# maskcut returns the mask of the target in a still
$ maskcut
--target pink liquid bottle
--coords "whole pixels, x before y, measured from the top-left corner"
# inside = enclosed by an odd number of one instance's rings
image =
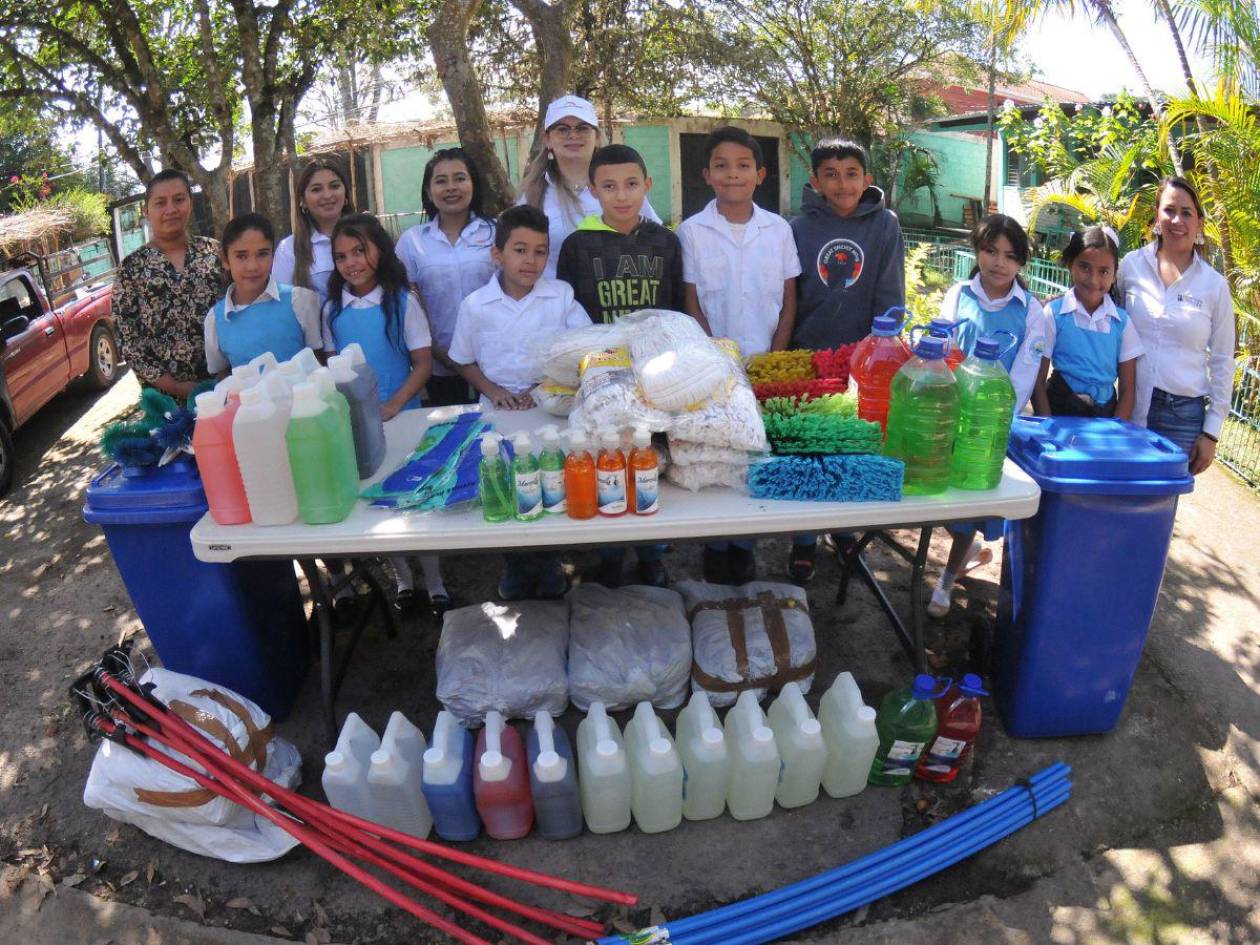
[[[212,518],[220,525],[250,523],[251,517],[233,442],[233,423],[240,401],[234,398],[225,403],[223,392],[209,391],[196,396],[197,417],[192,440],[195,457]]]
[[[478,761],[473,784],[475,804],[488,834],[493,838],[503,840],[516,839],[526,836],[533,826],[534,813],[526,753],[520,736],[514,728],[507,726],[501,714],[492,710],[487,713],[485,726],[477,738],[476,753]]]
[[[900,333],[900,323],[889,312],[873,319],[871,334],[859,342],[853,353],[851,361],[851,374],[858,384],[858,415],[861,419],[879,423],[882,429],[886,428],[892,379],[903,364],[912,356]]]

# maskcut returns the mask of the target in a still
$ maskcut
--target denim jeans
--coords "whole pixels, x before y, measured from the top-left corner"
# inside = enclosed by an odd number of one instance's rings
[[[1198,437],[1202,432],[1206,409],[1206,398],[1176,395],[1154,388],[1147,418],[1148,429],[1163,435],[1189,455]]]

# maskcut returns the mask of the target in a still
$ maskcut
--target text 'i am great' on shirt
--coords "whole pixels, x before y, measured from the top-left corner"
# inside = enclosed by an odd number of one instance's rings
[[[612,323],[624,316],[647,307],[683,311],[683,271],[681,246],[677,236],[663,226],[644,219],[629,233],[622,233],[605,224],[600,216],[586,217],[565,241],[557,266],[558,277],[572,286],[576,299],[596,323]]]

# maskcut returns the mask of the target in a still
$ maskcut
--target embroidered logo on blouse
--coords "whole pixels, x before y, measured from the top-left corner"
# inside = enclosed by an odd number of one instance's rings
[[[820,249],[816,263],[817,272],[824,285],[829,286],[835,281],[840,282],[843,288],[850,288],[861,278],[864,260],[864,253],[861,247],[850,239],[840,238],[828,242]]]

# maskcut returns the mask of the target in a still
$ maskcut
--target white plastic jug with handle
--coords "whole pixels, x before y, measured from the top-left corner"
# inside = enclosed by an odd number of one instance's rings
[[[285,525],[294,521],[298,514],[297,497],[293,482],[285,434],[289,423],[289,408],[282,403],[276,403],[269,397],[264,385],[257,385],[241,391],[241,405],[233,421],[233,442],[250,510],[251,520],[258,525]]]
[[[402,713],[396,711],[391,715],[380,743],[380,749],[371,755],[367,779],[371,803],[378,823],[420,838],[426,838],[432,826],[432,817],[422,792],[423,758],[426,747],[424,736]]]
[[[817,799],[827,756],[827,747],[822,735],[821,726],[809,708],[796,682],[789,682],[783,686],[779,696],[771,705],[768,711],[769,724],[773,731],[782,762],[782,766],[776,799],[781,806],[788,809],[807,805]]]
[[[725,733],[731,760],[727,792],[727,806],[736,820],[749,820],[767,816],[773,809],[780,771],[781,760],[772,729],[768,725],[753,690],[745,690],[727,714],[725,721]]]
[[[256,369],[260,375],[264,375],[278,367],[278,361],[274,353],[270,351],[265,351],[249,361],[249,366]]]
[[[842,672],[822,697],[818,713],[828,750],[827,761],[823,772],[822,787],[832,797],[846,797],[858,794],[867,786],[871,765],[879,746],[879,737],[876,728],[876,710],[864,704],[858,684],[850,672]]]
[[[290,359],[290,362],[300,367],[308,375],[313,372],[321,366],[317,357],[312,349],[308,347],[302,349]]]
[[[677,723],[677,746],[684,770],[683,805],[683,816],[689,820],[703,820],[720,816],[725,808],[730,759],[724,734],[721,724],[704,691],[697,690],[679,715]]]
[[[682,819],[683,768],[677,751],[667,729],[654,712],[650,701],[642,701],[637,705],[626,735],[626,748],[631,774],[631,810],[636,823],[644,833],[664,832],[678,826]]]
[[[326,754],[322,785],[329,804],[335,808],[374,821],[376,817],[367,780],[372,754],[380,749],[380,740],[374,731],[353,711],[347,717],[333,751]]]
[[[631,817],[631,778],[623,739],[616,722],[608,717],[603,703],[593,702],[578,728],[579,784],[582,810],[588,827],[593,833],[614,833],[628,828]]]

